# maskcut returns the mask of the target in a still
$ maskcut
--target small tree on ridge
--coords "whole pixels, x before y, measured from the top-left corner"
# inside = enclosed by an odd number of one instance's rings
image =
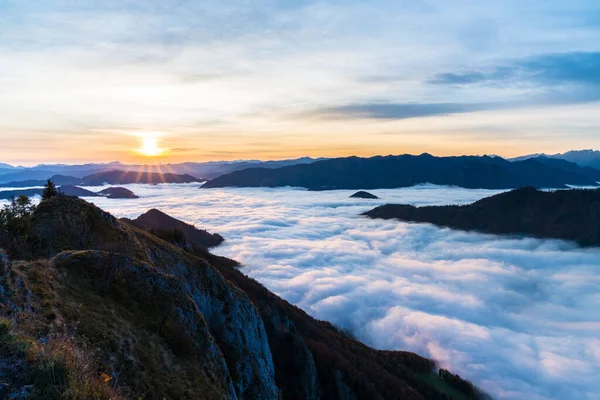
[[[48,179],[43,191],[42,196],[42,200],[47,200],[58,195],[58,192],[56,188],[55,184],[52,180]]]

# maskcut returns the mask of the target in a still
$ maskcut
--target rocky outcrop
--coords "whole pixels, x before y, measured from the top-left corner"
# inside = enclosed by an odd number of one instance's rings
[[[9,260],[8,256],[4,250],[0,248],[0,275],[4,276],[8,271]]]
[[[207,263],[200,261],[193,268],[170,272],[181,276],[180,282],[185,285],[185,289],[203,315],[223,353],[233,379],[236,392],[240,398],[251,399],[278,399],[278,391],[274,379],[274,367],[265,329],[259,314],[247,297],[238,289],[230,284]]]
[[[9,272],[9,261],[8,256],[4,250],[0,248],[0,298],[4,298],[5,293],[6,289],[5,287]]]
[[[192,249],[193,247],[206,248],[217,246],[224,241],[223,237],[218,234],[213,234],[204,230],[198,229],[191,225],[176,219],[156,209],[152,209],[133,220],[125,219],[121,220],[144,230],[152,233],[171,243],[178,245],[183,248]]]

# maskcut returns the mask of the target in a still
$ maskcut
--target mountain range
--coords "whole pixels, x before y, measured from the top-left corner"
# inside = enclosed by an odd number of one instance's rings
[[[539,153],[522,156],[510,159],[512,161],[519,161],[534,158],[543,157],[568,161],[584,167],[590,167],[600,169],[600,151],[589,149],[591,150],[574,150],[563,153],[554,154],[548,155],[550,154]]]
[[[493,156],[436,157],[428,154],[415,155],[379,156],[368,158],[353,157],[326,159],[314,159],[307,157],[289,160],[267,161],[248,160],[244,161],[170,164],[158,165],[128,165],[117,162],[102,164],[65,165],[61,164],[53,165],[44,164],[29,168],[19,167],[0,168],[0,187],[25,187],[42,186],[48,177],[60,185],[89,185],[141,183],[182,183],[202,181],[209,179],[203,188],[224,187],[267,187],[290,186],[304,187],[313,190],[399,188],[424,183],[458,186],[468,188],[508,189],[525,186],[541,188],[563,188],[569,186],[597,186],[600,179],[600,151],[583,150],[548,156],[537,154],[510,159]]]
[[[353,157],[330,159],[307,164],[302,164],[273,169],[252,168],[233,172],[208,181],[202,188],[235,187],[273,187],[286,186],[303,187],[313,190],[399,188],[425,183],[460,186],[466,188],[508,189],[526,186],[532,186],[542,188],[564,188],[569,185],[586,186],[597,186],[600,179],[600,170],[584,167],[562,160],[540,157],[511,162],[500,157],[479,156],[437,157],[427,154],[420,155],[380,156],[368,158]]]
[[[131,172],[141,171],[159,173],[185,174],[204,179],[211,179],[223,174],[250,167],[273,168],[304,163],[309,163],[319,159],[315,159],[308,157],[303,157],[296,159],[270,161],[248,160],[211,162],[198,163],[194,162],[187,162],[175,164],[154,164],[150,165],[136,164],[125,164],[118,162],[74,165],[56,164],[42,164],[32,167],[14,167],[7,164],[0,164],[0,184],[15,181],[38,180],[45,180],[54,175],[64,175],[79,178],[102,172],[117,170]]]

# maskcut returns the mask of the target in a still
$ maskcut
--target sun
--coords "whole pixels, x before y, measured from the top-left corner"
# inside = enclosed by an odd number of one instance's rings
[[[150,132],[142,132],[138,133],[141,139],[141,143],[140,148],[135,151],[145,156],[150,157],[156,157],[161,155],[165,153],[166,149],[160,147],[158,141],[159,137],[157,134]]]

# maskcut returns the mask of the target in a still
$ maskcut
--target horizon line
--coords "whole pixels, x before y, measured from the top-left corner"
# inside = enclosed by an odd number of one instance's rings
[[[151,163],[127,163],[119,160],[105,161],[93,161],[80,163],[58,162],[53,162],[49,161],[36,164],[28,165],[24,163],[11,164],[10,162],[2,162],[0,159],[0,164],[6,165],[13,169],[32,169],[47,166],[51,167],[62,166],[68,167],[77,166],[119,164],[125,166],[149,166],[172,165],[179,165],[189,163],[203,164],[218,163],[268,162],[289,161],[309,158],[315,160],[345,158],[355,157],[362,158],[384,157],[410,155],[414,156],[429,155],[436,157],[459,157],[463,156],[484,157],[500,157],[507,160],[530,156],[551,156],[562,155],[571,152],[581,152],[585,151],[596,152],[600,151],[592,148],[585,149],[575,149],[567,150],[561,153],[553,153],[537,152],[525,154],[518,156],[508,157],[498,154],[491,154],[487,153],[481,154],[467,154],[439,155],[426,151],[418,153],[413,153],[409,152],[401,153],[377,154],[369,156],[364,156],[352,155],[329,157],[325,156],[312,156],[308,155],[297,157],[290,157],[267,159],[250,158],[246,159],[197,161],[191,160],[172,162],[167,161],[163,162],[158,161]]]

